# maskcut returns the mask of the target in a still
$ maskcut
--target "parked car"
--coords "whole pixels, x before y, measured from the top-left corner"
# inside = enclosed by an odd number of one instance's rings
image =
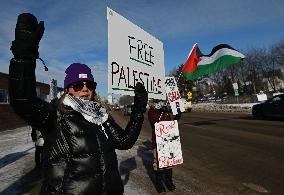
[[[258,119],[265,118],[283,118],[284,120],[284,94],[282,94],[274,96],[270,99],[265,101],[265,102],[257,104],[252,107],[252,113],[253,117]]]
[[[190,112],[192,109],[192,105],[191,101],[184,98],[181,98],[181,100],[186,111]]]
[[[124,108],[123,112],[124,116],[132,115],[131,114],[131,105],[125,105]]]

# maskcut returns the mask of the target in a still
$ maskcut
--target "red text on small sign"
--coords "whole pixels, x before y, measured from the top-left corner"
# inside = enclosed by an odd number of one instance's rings
[[[159,167],[167,167],[179,164],[182,164],[183,162],[183,158],[177,159],[171,158],[171,159],[165,156],[161,156],[159,159]]]
[[[179,91],[172,91],[168,93],[168,97],[170,102],[173,102],[181,98],[180,97]]]
[[[157,138],[158,137],[160,137],[165,134],[169,133],[169,130],[175,128],[176,128],[177,124],[176,121],[170,121],[172,122],[167,125],[163,124],[159,124],[156,128],[155,130]]]

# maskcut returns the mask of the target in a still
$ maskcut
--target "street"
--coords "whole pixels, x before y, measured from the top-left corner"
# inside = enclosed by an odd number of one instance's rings
[[[200,194],[255,194],[259,193],[280,194],[284,194],[284,187],[283,183],[284,179],[284,122],[268,120],[255,120],[251,118],[250,114],[245,114],[192,112],[190,113],[184,113],[179,124],[184,161],[183,165],[177,166],[174,170],[175,174],[175,178],[181,179],[185,185],[192,189],[192,192]],[[142,135],[150,136],[149,129],[145,123]]]
[[[167,192],[167,194],[261,194],[284,194],[284,122],[264,120],[253,120],[249,114],[191,112],[182,114],[179,124],[184,163],[173,168],[173,177],[177,187],[176,192]],[[146,115],[142,130],[138,140],[135,145],[131,150],[123,151],[117,151],[119,163],[119,167],[123,181],[125,185],[125,194],[156,194],[153,182],[153,174],[151,168],[152,157],[151,144],[151,132]],[[22,149],[22,152],[14,152],[18,155],[12,158],[8,153],[1,153],[0,186],[0,194],[36,194],[39,189],[39,183],[40,174],[33,170],[33,150],[30,150],[31,144],[29,141],[29,145]],[[123,116],[122,111],[113,111],[112,114],[115,119],[122,127],[126,126],[129,117]],[[8,149],[7,144],[12,137],[10,136],[2,140],[9,133],[1,134],[1,148],[4,143]],[[18,172],[13,175],[10,171],[18,168]],[[25,143],[26,137],[21,144]]]
[[[249,115],[225,113],[193,113],[184,114],[180,122],[180,130],[184,159],[185,163],[180,168],[181,173],[189,170],[193,177],[197,177],[205,186],[206,189],[213,189],[221,194],[252,194],[256,192],[268,192],[272,194],[284,194],[284,187],[283,183],[284,179],[284,122],[274,121],[253,120]],[[192,184],[188,183],[189,187]]]

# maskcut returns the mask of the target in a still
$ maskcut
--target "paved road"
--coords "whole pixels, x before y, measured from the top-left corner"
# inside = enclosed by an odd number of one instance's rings
[[[274,121],[254,120],[248,115],[239,114],[201,113],[192,112],[192,113],[183,114],[180,124],[180,130],[184,160],[185,163],[177,170],[183,172],[189,171],[189,177],[197,178],[203,185],[198,185],[194,186],[198,192],[204,193],[204,190],[209,193],[226,194],[255,194],[259,193],[284,194],[284,122]],[[191,186],[190,182],[184,182]]]

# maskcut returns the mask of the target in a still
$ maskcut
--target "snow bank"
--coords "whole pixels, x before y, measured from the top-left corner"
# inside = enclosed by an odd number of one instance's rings
[[[197,104],[193,104],[192,107],[192,111],[210,112],[232,112],[247,113],[251,113],[252,106],[258,103],[253,103],[235,104],[227,104],[209,103],[199,103]]]

